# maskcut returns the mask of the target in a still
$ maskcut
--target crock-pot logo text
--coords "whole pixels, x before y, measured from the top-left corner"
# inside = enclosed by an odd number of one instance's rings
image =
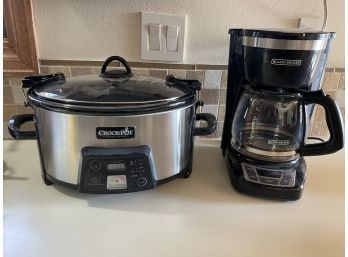
[[[96,130],[96,135],[98,139],[117,139],[134,138],[135,136],[135,127],[97,127]]]
[[[298,60],[284,59],[271,59],[271,63],[272,65],[276,65],[293,66],[300,66],[302,64],[302,60]]]

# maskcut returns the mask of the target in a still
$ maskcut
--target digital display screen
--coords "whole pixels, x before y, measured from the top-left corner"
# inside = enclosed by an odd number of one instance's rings
[[[117,171],[125,171],[126,167],[125,164],[126,163],[121,161],[119,162],[109,163],[107,164],[107,168],[108,170]]]
[[[280,178],[282,176],[282,172],[281,171],[269,170],[262,169],[256,168],[257,172],[260,176],[269,177],[276,178]]]

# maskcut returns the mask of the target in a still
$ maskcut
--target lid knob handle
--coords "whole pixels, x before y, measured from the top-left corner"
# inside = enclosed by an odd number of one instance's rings
[[[117,78],[126,76],[129,77],[133,76],[133,74],[129,65],[127,61],[123,58],[119,56],[112,56],[108,58],[107,58],[102,66],[101,70],[100,77],[113,78]],[[114,61],[119,61],[126,69],[126,71],[118,70],[112,70],[106,71],[107,68],[110,63]]]

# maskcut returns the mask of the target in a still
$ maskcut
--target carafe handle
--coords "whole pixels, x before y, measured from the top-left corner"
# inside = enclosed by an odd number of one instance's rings
[[[305,105],[312,104],[318,104],[324,107],[325,112],[326,122],[330,133],[330,137],[328,141],[320,143],[311,144],[307,144],[299,148],[299,154],[302,156],[312,156],[328,154],[333,153],[343,148],[344,144],[344,133],[342,117],[338,107],[334,100],[328,95],[325,95],[321,89],[317,91],[302,91],[301,93],[303,102]]]

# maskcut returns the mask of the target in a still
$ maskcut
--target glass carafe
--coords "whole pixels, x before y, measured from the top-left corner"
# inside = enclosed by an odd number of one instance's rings
[[[237,106],[232,126],[232,146],[239,152],[250,157],[261,160],[279,162],[284,162],[294,160],[300,155],[317,155],[329,153],[343,144],[343,127],[338,107],[332,99],[328,96],[324,95],[322,91],[291,92],[285,91],[268,91],[264,89],[253,89],[248,87],[242,94]],[[330,140],[324,143],[311,144],[305,145],[306,121],[305,105],[315,103],[322,105],[326,112],[327,123],[330,133]]]

